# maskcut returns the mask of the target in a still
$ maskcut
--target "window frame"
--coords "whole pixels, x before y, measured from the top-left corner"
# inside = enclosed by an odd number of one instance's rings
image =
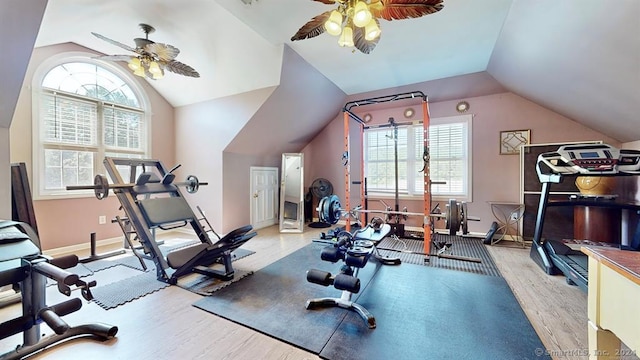
[[[463,151],[466,155],[466,163],[463,168],[466,179],[463,194],[442,193],[438,194],[432,194],[432,201],[446,201],[454,197],[458,201],[462,201],[471,202],[473,198],[472,189],[472,136],[473,138],[472,123],[473,115],[470,114],[452,116],[435,118],[430,118],[430,125],[434,125],[458,123],[463,123],[466,130],[466,140],[463,144]],[[408,130],[407,141],[407,150],[409,153],[407,157],[407,169],[413,169],[416,165],[416,155],[422,158],[422,154],[416,154],[415,133],[415,131],[423,131],[422,121],[405,126],[412,128]],[[418,178],[422,179],[424,177],[412,176],[407,176],[407,191],[403,190],[399,191],[399,198],[403,199],[414,200],[424,199],[424,194],[423,190],[417,190],[415,185]],[[368,150],[367,146],[366,131],[393,131],[392,126],[384,129],[373,126],[371,128],[365,129],[362,141],[363,143],[363,162],[362,166],[367,167],[366,154]],[[395,190],[389,191],[379,191],[368,188],[367,191],[369,197],[385,199],[395,197]],[[431,176],[432,181],[438,181]]]
[[[44,157],[45,150],[52,147],[47,147],[43,134],[44,128],[41,117],[43,109],[41,105],[42,96],[47,94],[58,93],[62,96],[81,101],[89,101],[98,105],[96,132],[96,146],[71,145],[60,143],[54,146],[58,149],[71,149],[79,151],[85,150],[94,152],[93,174],[105,174],[105,169],[103,163],[105,153],[114,153],[113,149],[104,145],[103,141],[104,131],[102,115],[102,106],[111,106],[98,99],[85,97],[81,95],[68,93],[61,91],[51,91],[43,89],[42,83],[46,75],[54,68],[65,63],[82,62],[99,66],[117,76],[132,90],[140,105],[140,109],[119,105],[117,107],[129,110],[140,111],[142,124],[144,128],[141,132],[142,150],[138,153],[145,157],[150,157],[152,146],[151,104],[149,98],[138,81],[132,74],[119,65],[94,58],[96,54],[81,52],[65,52],[53,56],[42,62],[35,71],[32,80],[32,146],[33,196],[34,200],[81,198],[94,196],[94,192],[90,190],[82,190],[68,191],[63,189],[59,190],[44,190],[45,176],[44,168],[45,164]]]

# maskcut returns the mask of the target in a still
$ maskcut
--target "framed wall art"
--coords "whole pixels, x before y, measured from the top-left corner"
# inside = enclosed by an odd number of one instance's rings
[[[530,140],[531,130],[516,130],[500,131],[500,154],[503,155],[519,154],[521,145],[526,145],[530,144]]]

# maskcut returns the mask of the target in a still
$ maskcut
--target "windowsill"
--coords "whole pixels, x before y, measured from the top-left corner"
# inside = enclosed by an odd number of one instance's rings
[[[62,193],[55,193],[44,195],[34,195],[33,198],[34,201],[47,200],[69,200],[76,199],[91,198],[95,198],[95,194],[93,191],[89,191],[75,192],[69,191]]]

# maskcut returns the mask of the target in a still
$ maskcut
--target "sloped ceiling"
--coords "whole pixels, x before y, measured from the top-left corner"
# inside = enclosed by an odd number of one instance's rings
[[[346,94],[319,72],[311,66],[294,51],[285,45],[283,60],[283,66],[280,84],[242,130],[224,150],[228,152],[247,154],[278,155],[289,152],[298,152],[339,113],[346,100]]]
[[[332,7],[313,0],[219,0],[213,1],[191,0],[176,1],[172,0],[58,0],[49,2],[36,44],[40,46],[72,41],[107,54],[119,54],[121,50],[90,35],[94,31],[128,44],[141,34],[136,25],[145,21],[158,29],[150,38],[177,46],[182,50],[178,60],[188,63],[201,72],[203,78],[193,79],[172,75],[150,83],[176,107],[279,84],[283,44],[289,46],[347,95],[351,95],[430,81],[445,83],[450,79],[464,80],[467,74],[486,73],[506,89],[624,142],[640,139],[640,129],[637,125],[640,103],[640,1],[632,0],[445,0],[445,8],[438,13],[421,18],[381,23],[383,35],[376,49],[369,56],[338,47],[335,38],[325,34],[312,39],[291,43],[290,38],[303,23]],[[457,84],[459,95],[449,89],[446,97],[461,98],[466,86]],[[305,120],[312,124],[329,120],[311,115]],[[429,98],[442,97],[439,89],[434,89]]]
[[[492,54],[487,71],[498,81],[513,92],[620,141],[627,142],[640,139],[640,53],[640,0],[617,0],[605,2],[599,1],[546,1],[514,1]]]
[[[0,54],[0,78],[2,82],[0,89],[0,127],[8,128],[11,124],[17,101],[31,55],[36,37],[47,2],[46,0],[31,1],[7,0],[0,5],[0,43],[4,49]]]

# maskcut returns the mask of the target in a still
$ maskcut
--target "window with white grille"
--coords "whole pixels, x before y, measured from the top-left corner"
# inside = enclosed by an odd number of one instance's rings
[[[66,190],[66,186],[92,184],[95,174],[104,172],[102,161],[105,156],[130,157],[142,158],[148,155],[148,135],[147,112],[142,105],[133,83],[95,62],[71,61],[58,64],[49,70],[43,77],[38,91],[34,92],[34,103],[38,104],[34,119],[34,150],[33,154],[35,177],[34,196],[40,198],[78,195]]]
[[[423,139],[424,133],[422,124],[404,126],[366,129],[364,133],[364,162],[368,193],[378,195],[395,194],[397,173],[398,192],[402,195],[422,197],[424,190],[423,157],[425,156]],[[450,117],[430,119],[429,140],[430,177],[433,182],[441,182],[445,184],[433,184],[431,189],[433,197],[454,198],[471,202],[471,115]]]

